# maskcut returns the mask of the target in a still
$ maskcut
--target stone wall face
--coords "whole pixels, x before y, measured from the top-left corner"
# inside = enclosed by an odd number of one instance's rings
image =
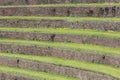
[[[6,73],[0,73],[0,80],[34,80],[36,79],[32,79],[21,76],[14,75]]]
[[[41,28],[39,27],[46,28],[50,28],[48,27],[55,28],[68,28],[83,29],[95,29],[105,31],[113,30],[114,31],[120,31],[120,22],[105,21],[81,21],[83,22],[79,21],[73,22],[61,20],[0,20],[0,26],[3,27],[11,27],[11,26],[15,28],[17,25],[17,27],[26,28],[30,28],[28,27],[33,28]]]
[[[47,41],[49,41],[56,42],[54,41],[59,42],[72,42],[81,43],[85,44],[83,43],[90,44],[99,45],[113,47],[120,48],[120,41],[119,39],[105,38],[98,37],[88,36],[73,35],[58,34],[41,33],[33,32],[12,32],[4,31],[0,31],[0,37],[3,38],[17,39],[32,40],[41,41],[39,40],[44,41],[42,40]]]
[[[20,4],[18,5],[31,4],[48,4],[55,3],[53,4],[62,3],[94,3],[101,2],[101,3],[105,2],[109,3],[114,2],[120,2],[119,0],[0,0],[0,5],[16,5]]]
[[[0,16],[14,16],[12,15],[17,16],[79,16],[86,17],[84,16],[91,17],[120,17],[120,7],[112,6],[106,6],[104,7],[20,7],[4,8],[0,8]]]
[[[101,74],[88,71],[80,69],[71,68],[71,67],[60,66],[52,64],[41,62],[37,62],[33,61],[23,60],[18,58],[16,61],[16,59],[12,59],[9,61],[10,60],[6,57],[7,58],[0,57],[0,60],[3,59],[1,60],[5,62],[3,63],[0,62],[0,65],[4,65],[7,64],[7,66],[11,66],[15,67],[16,63],[14,64],[10,64],[12,63],[12,61],[18,62],[17,65],[17,67],[22,68],[32,69],[35,70],[48,72],[61,75],[66,75],[66,76],[79,78],[85,80],[92,80],[90,79],[94,80],[98,79],[96,80],[117,80],[117,79],[110,77],[106,75]],[[6,80],[8,79],[13,80],[14,78],[16,79],[17,77],[17,80],[34,80],[32,79],[28,79],[23,77],[19,77],[12,75],[5,74],[1,73],[3,74],[0,73],[0,78]],[[19,59],[19,63],[18,61]],[[10,61],[11,63],[9,63]]]
[[[12,27],[13,28],[60,28],[83,29],[89,29],[105,31],[111,31],[120,32],[120,6],[118,5],[114,6],[110,4],[119,3],[120,3],[120,0],[0,0],[0,28],[4,28],[4,27],[8,28]],[[119,74],[120,72],[115,69],[120,68],[120,58],[118,51],[113,51],[117,53],[118,53],[118,56],[112,56],[112,54],[107,55],[108,50],[105,54],[100,54],[100,52],[95,52],[99,50],[97,50],[88,52],[86,51],[80,52],[80,48],[79,50],[73,49],[75,48],[70,49],[64,48],[68,46],[66,46],[63,48],[48,46],[44,45],[30,44],[14,43],[8,41],[8,43],[0,42],[0,66],[2,67],[6,66],[16,68],[20,68],[25,69],[44,72],[52,74],[61,75],[76,78],[82,80],[120,80],[116,78],[120,78],[118,75],[114,76],[118,73]],[[33,32],[21,32],[1,31],[0,29],[0,39],[4,38],[5,39],[11,39],[24,40],[41,41],[62,42],[71,42],[76,43],[99,45],[99,47],[103,46],[112,47],[109,49],[115,48],[116,50],[120,48],[120,39],[116,39],[99,36],[76,35],[64,34],[47,33],[47,32],[43,33]],[[74,67],[70,66],[66,66],[54,63],[50,63],[45,60],[46,61],[40,61],[34,60],[24,59],[23,54],[27,56],[27,55],[36,56],[40,56],[53,57],[57,62],[56,58],[57,58],[80,61],[80,63],[83,62],[87,62],[93,64],[99,64],[103,65],[103,69],[105,66],[112,67],[110,72],[115,71],[114,75],[110,75],[104,72],[95,70],[92,70],[91,65],[88,69],[84,68]],[[34,77],[25,77],[21,75],[5,73],[1,71],[0,74],[0,80],[36,80],[38,79],[31,79]],[[95,3],[105,3],[109,5],[103,6],[93,6],[95,5],[89,6],[88,5],[84,6],[42,6],[38,4],[68,4],[70,3],[86,4]],[[22,54],[22,58],[16,57],[14,56],[6,57],[1,53],[13,55],[14,54]],[[39,16],[46,17],[46,19],[35,19],[32,17],[28,17],[31,19],[25,19],[24,16],[33,16],[37,18],[39,18],[36,16]],[[64,17],[64,20],[55,18],[53,19],[48,19],[47,20],[47,16],[51,16],[51,18],[56,16],[61,17],[59,18]],[[75,20],[76,18],[73,18],[74,17],[78,17],[82,19],[86,17],[87,20]],[[112,20],[108,20],[104,19],[104,17],[108,19],[109,18],[113,18]],[[14,16],[19,16],[19,17],[23,19],[18,19]],[[5,19],[4,15],[5,16],[9,16],[8,19]],[[99,18],[103,19],[101,21],[100,20],[94,21]],[[69,17],[72,17],[73,20],[70,20]],[[96,16],[97,18],[93,20]],[[100,47],[101,51],[102,53],[102,49]],[[13,16],[11,19],[10,16]],[[44,78],[40,79],[39,80],[44,80],[42,79]],[[114,21],[114,17],[116,21]],[[96,68],[99,67],[98,65]],[[102,67],[100,66],[101,70]],[[88,65],[85,66],[88,67]],[[30,73],[33,74],[35,73]]]
[[[21,54],[34,55],[45,56],[62,58],[76,60],[81,61],[85,61],[95,63],[97,63],[109,65],[116,67],[120,67],[120,59],[119,57],[109,56],[98,54],[90,53],[80,52],[72,50],[61,49],[59,48],[43,47],[33,46],[35,45],[31,46],[20,45],[10,44],[0,44],[0,52],[12,53]]]

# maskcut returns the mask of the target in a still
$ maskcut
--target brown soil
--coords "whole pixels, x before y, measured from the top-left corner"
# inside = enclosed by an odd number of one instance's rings
[[[104,38],[96,37],[84,36],[70,35],[55,34],[51,34],[41,33],[36,33],[22,32],[12,32],[0,31],[0,37],[3,38],[18,39],[33,40],[37,40],[37,41],[41,40],[50,41],[55,41],[59,42],[57,41],[64,42],[71,42],[82,43],[93,44],[112,47],[120,48],[120,40],[118,39],[114,39]]]
[[[66,28],[70,28],[85,29],[96,29],[105,31],[110,30],[116,31],[120,31],[120,27],[118,26],[120,26],[120,22],[109,22],[105,21],[107,22],[103,21],[91,21],[77,22],[71,22],[59,20],[0,20],[0,27],[32,27],[37,28],[41,27],[45,28],[45,27],[60,28],[64,27]]]
[[[33,15],[38,16],[87,16],[102,17],[120,17],[120,7],[113,6],[109,7],[111,6],[106,7],[108,6],[104,7],[22,7],[6,8],[0,8],[0,16],[14,16],[12,15],[17,16],[35,16]]]
[[[20,4],[18,5],[28,4],[26,5],[31,4],[45,4],[58,3],[91,3],[104,2],[120,2],[119,0],[0,0],[0,5],[16,5]]]
[[[97,80],[95,79],[100,80],[118,80],[116,79],[115,79],[109,76],[104,75],[97,73],[92,72],[84,70],[72,68],[68,67],[60,66],[52,64],[40,62],[31,61],[19,59],[11,59],[13,58],[9,59],[5,57],[0,57],[0,61],[1,60],[5,63],[0,62],[1,65],[6,65],[7,63],[7,66],[11,66],[11,65],[15,67],[17,67],[15,65],[20,68],[24,68],[38,70],[48,72],[62,75],[66,75],[66,76],[79,78],[83,80]],[[12,63],[12,61],[17,62],[17,64],[15,63],[16,64],[10,64],[10,61]]]
[[[72,50],[59,49],[55,48],[46,47],[30,46],[19,45],[11,44],[5,44],[1,43],[0,46],[0,52],[16,53],[21,54],[37,55],[44,56],[50,56],[62,58],[69,59],[84,61],[90,62],[97,63],[105,64],[117,67],[120,67],[120,57],[109,56],[98,54],[85,53]]]

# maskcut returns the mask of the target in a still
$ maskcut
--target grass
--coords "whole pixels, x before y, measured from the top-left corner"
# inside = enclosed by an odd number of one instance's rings
[[[4,6],[0,6],[0,8],[7,8],[10,7],[8,8],[12,7],[10,8],[15,7],[99,7],[112,6],[120,6],[120,3],[75,3],[77,4],[73,3],[68,3],[70,4],[45,4],[31,5],[10,5]]]
[[[1,38],[0,41],[0,43],[10,44],[14,44],[27,45],[35,45],[43,47],[49,47],[47,46],[55,48],[67,49],[72,50],[70,49],[82,52],[92,53],[97,54],[99,54],[111,56],[120,56],[120,48],[113,48],[109,47],[101,46],[90,44],[80,44],[76,43],[62,42],[55,42],[43,41],[39,41],[25,40],[10,39],[5,39]]]
[[[11,74],[21,76],[28,77],[26,78],[31,78],[39,80],[80,80],[80,79],[69,77],[59,75],[47,73],[47,72],[34,71],[34,70],[25,69],[13,67],[1,66],[0,67],[0,72]]]
[[[71,67],[87,70],[97,72],[108,75],[113,77],[118,78],[120,79],[120,68],[113,67],[106,65],[98,64],[87,62],[78,61],[65,59],[52,57],[40,56],[25,55],[23,54],[16,54],[4,53],[0,53],[0,56],[12,58],[19,58],[27,60],[40,61],[41,62],[50,63],[63,66]],[[58,80],[62,80],[64,79],[60,79]]]
[[[109,22],[107,21],[114,22],[120,22],[120,18],[114,17],[110,18],[112,17],[106,18],[108,17],[104,18],[106,17],[63,17],[49,16],[0,16],[0,20],[60,20],[72,22],[79,21],[83,22],[81,21],[102,21]]]
[[[88,36],[92,36],[105,38],[120,39],[120,32],[107,31],[103,31],[88,29],[77,29],[63,28],[11,28],[13,27],[6,28],[2,28],[4,27],[0,28],[0,31],[4,31],[15,32],[36,32],[43,33],[58,34],[62,34],[73,35]]]

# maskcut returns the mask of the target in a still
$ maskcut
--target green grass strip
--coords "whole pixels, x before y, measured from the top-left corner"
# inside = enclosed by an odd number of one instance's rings
[[[82,52],[92,53],[96,54],[100,54],[112,56],[120,56],[120,48],[113,48],[109,47],[101,46],[90,44],[81,44],[75,43],[61,42],[55,42],[43,41],[39,41],[25,40],[10,39],[2,39],[1,37],[0,42],[0,43],[13,44],[28,45],[35,45],[43,47],[47,47],[50,46],[48,47],[59,48],[63,49],[76,50]]]
[[[25,55],[23,54],[16,54],[4,53],[0,53],[0,57],[1,56],[12,58],[19,58],[29,60],[38,61],[43,62],[50,63],[58,65],[60,65],[64,66],[77,68],[91,71],[98,72],[104,74],[109,75],[113,77],[118,78],[120,79],[120,68],[113,67],[106,65],[98,64],[87,62],[78,61],[65,59],[52,57],[40,56]],[[62,80],[64,79],[60,79],[58,80]]]
[[[0,20],[60,20],[72,22],[79,21],[83,22],[81,21],[102,21],[109,22],[107,21],[114,22],[120,22],[120,18],[114,17],[111,18],[111,17],[106,18],[108,17],[104,18],[106,17],[64,17],[50,16],[0,16]]]
[[[3,28],[0,27],[0,31],[4,31],[15,32],[36,32],[43,33],[58,34],[64,34],[73,35],[88,36],[102,37],[105,38],[120,39],[120,32],[105,31],[94,30],[90,29],[77,29],[63,28],[16,28],[8,27],[10,28],[5,28],[1,27]]]
[[[0,72],[6,73],[13,74],[20,76],[25,76],[26,77],[33,78],[34,80],[34,78],[38,80],[79,80],[81,79],[69,77],[53,74],[49,74],[51,73],[37,71],[26,69],[18,68],[14,67],[0,66]]]
[[[113,6],[120,6],[120,3],[75,3],[77,4],[73,3],[68,3],[70,4],[45,4],[31,5],[12,5],[4,6],[0,6],[0,8],[7,8],[10,7],[8,8],[15,7],[100,7]]]

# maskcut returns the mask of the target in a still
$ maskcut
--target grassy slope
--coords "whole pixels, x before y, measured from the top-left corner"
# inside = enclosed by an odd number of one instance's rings
[[[89,3],[91,4],[87,3],[75,3],[77,4],[73,3],[68,3],[70,4],[46,4],[32,5],[12,5],[4,6],[0,6],[0,8],[14,7],[99,7],[112,6],[120,6],[120,3]]]
[[[120,39],[120,32],[105,31],[101,31],[88,29],[77,29],[63,28],[55,28],[57,29],[53,28],[14,28],[10,27],[12,28],[0,28],[0,31],[4,31],[15,32],[33,32],[46,33],[57,34],[61,34],[76,35],[87,36],[91,36],[102,37],[107,38]]]
[[[120,22],[120,18],[115,17],[113,18],[112,18],[108,17],[110,18],[100,17],[62,17],[48,16],[0,16],[0,20],[61,20],[74,22],[75,21],[104,21],[109,22],[107,21],[114,22]]]
[[[50,63],[58,65],[60,65],[64,66],[77,68],[82,69],[93,71],[101,73],[112,76],[113,77],[119,78],[120,80],[120,68],[117,68],[105,65],[92,63],[87,62],[83,62],[72,60],[65,59],[59,58],[50,57],[40,56],[25,55],[23,54],[16,54],[4,53],[0,53],[0,57],[1,56],[12,58],[19,58],[29,60],[38,61],[43,62]]]
[[[42,80],[40,79],[45,80],[80,80],[80,79],[69,77],[59,75],[47,73],[47,72],[34,71],[34,70],[25,69],[13,67],[1,66],[0,67],[0,72],[6,73],[13,74],[20,76],[23,76],[36,79],[38,80]]]
[[[3,56],[13,58],[20,58],[30,60],[34,60],[39,61],[56,64],[59,65],[67,66],[71,67],[80,68],[97,72],[103,73],[120,79],[120,68],[116,68],[104,65],[98,64],[89,63],[85,62],[80,62],[72,60],[69,60],[57,58],[48,57],[40,56],[23,55],[18,54],[16,55],[14,54],[0,53],[0,56]],[[120,55],[120,50],[118,49],[106,47],[92,45],[86,44],[67,43],[63,44],[64,43],[60,43],[42,42],[43,41],[39,42],[27,41],[18,40],[2,39],[0,42],[9,42],[20,43],[18,42],[25,44],[23,43],[30,44],[42,45],[54,47],[61,47],[62,49],[63,45],[66,48],[72,48],[83,51],[107,54],[108,55]],[[60,76],[43,72],[41,72],[30,70],[17,68],[2,66],[0,66],[0,72],[3,72],[15,74],[32,77],[32,78],[36,78],[40,79],[41,78],[49,80],[79,80],[79,79],[64,77],[65,76]],[[33,20],[40,19],[59,20],[76,21],[92,21],[90,20],[97,21],[116,21],[114,22],[120,21],[120,19],[118,18],[96,18],[84,17],[80,18],[74,17],[41,17],[33,16],[31,17],[0,17],[0,19],[22,19]],[[109,4],[101,4],[103,3],[98,4],[94,3],[95,4],[56,4],[38,5],[34,5],[32,6],[35,7],[50,7],[50,6],[54,7],[59,6],[59,7],[64,6],[73,6],[71,7],[80,6],[84,6],[90,7],[94,6],[98,7],[111,6],[120,6],[120,4],[119,3]],[[112,37],[110,36],[111,34],[113,39],[114,38],[118,38],[119,40],[120,36],[117,34],[112,33],[108,32],[110,33],[104,33],[100,34],[100,32],[95,32],[91,30],[90,29],[88,34],[86,30],[86,34],[83,34],[84,31],[79,32],[79,31],[76,30],[76,33],[71,33],[71,30],[65,32],[64,30],[60,30],[59,33],[63,33],[65,34],[69,32],[70,34],[74,34],[89,35],[87,34],[94,36],[99,35],[99,36]],[[1,8],[12,7],[29,7],[33,5],[30,5],[28,6],[1,6]],[[55,30],[51,29],[51,34],[52,32],[57,33]],[[96,47],[96,51],[94,51],[93,47]],[[46,32],[43,29],[41,29],[42,31],[40,32]],[[28,31],[32,31],[30,30],[25,30]],[[19,28],[18,32],[20,30]],[[94,34],[97,33],[99,34]],[[22,32],[22,29],[21,30]]]
[[[0,43],[16,44],[25,45],[37,45],[42,47],[46,47],[46,46],[58,48],[65,49],[75,50],[83,52],[91,53],[102,54],[112,56],[120,56],[120,49],[118,48],[114,48],[108,47],[100,46],[89,44],[79,44],[75,43],[61,42],[55,42],[43,41],[39,41],[25,40],[10,39],[0,39]]]

